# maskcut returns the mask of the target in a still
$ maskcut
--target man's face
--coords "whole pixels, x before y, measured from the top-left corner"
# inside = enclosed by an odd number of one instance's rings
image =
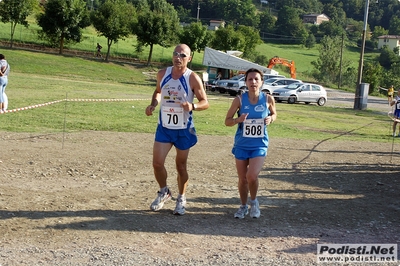
[[[189,61],[190,61],[191,57],[189,52],[180,47],[178,47],[174,50],[173,55],[173,65],[176,66],[186,66]]]

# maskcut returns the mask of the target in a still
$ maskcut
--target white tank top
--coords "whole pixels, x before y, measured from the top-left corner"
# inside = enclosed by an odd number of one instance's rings
[[[161,86],[161,102],[160,109],[159,122],[165,127],[171,129],[178,129],[193,128],[194,126],[192,112],[184,111],[181,105],[184,101],[185,102],[193,103],[194,95],[193,91],[190,87],[189,78],[193,70],[187,69],[182,76],[178,79],[173,79],[171,73],[173,67],[168,67],[164,76],[161,81],[160,88]]]

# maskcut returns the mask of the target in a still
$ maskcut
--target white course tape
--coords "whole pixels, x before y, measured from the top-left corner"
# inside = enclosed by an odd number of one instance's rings
[[[62,100],[58,100],[41,104],[38,104],[20,108],[10,109],[3,112],[0,112],[0,114],[18,112],[18,111],[29,110],[35,108],[46,106],[53,104],[67,101],[68,102],[109,102],[128,101],[139,101],[143,100],[150,101],[150,99],[64,99]]]

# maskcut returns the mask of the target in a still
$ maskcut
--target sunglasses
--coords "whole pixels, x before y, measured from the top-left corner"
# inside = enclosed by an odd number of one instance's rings
[[[177,56],[182,58],[189,57],[187,55],[183,53],[173,52],[173,56]]]

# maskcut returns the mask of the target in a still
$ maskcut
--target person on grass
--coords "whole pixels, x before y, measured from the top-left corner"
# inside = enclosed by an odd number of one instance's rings
[[[101,59],[102,55],[101,52],[102,46],[98,43],[97,42],[96,51],[97,49],[96,57],[100,57]]]
[[[197,142],[197,137],[193,119],[193,111],[198,111],[207,109],[209,105],[206,93],[201,78],[186,66],[191,60],[191,49],[185,44],[180,44],[175,47],[172,56],[172,66],[166,68],[159,71],[157,75],[157,79],[156,88],[152,96],[151,104],[146,108],[145,112],[147,116],[152,115],[157,105],[160,105],[159,117],[155,137],[153,148],[153,164],[154,174],[159,186],[159,190],[156,199],[151,203],[150,210],[157,211],[163,207],[164,203],[172,198],[172,194],[167,185],[167,171],[165,167],[166,156],[174,145],[176,152],[175,162],[177,171],[178,190],[179,192],[176,202],[176,206],[172,214],[181,215],[185,214],[186,200],[185,194],[187,187],[189,178],[187,168],[187,162],[190,148],[194,146]],[[193,103],[194,97],[197,97],[198,103]]]
[[[400,123],[396,121],[396,120],[400,119],[400,88],[397,93],[397,95],[394,99],[390,104],[392,106],[394,106],[393,118],[395,119],[393,123],[393,137],[396,137],[396,128],[398,123],[399,125],[399,132],[398,137],[400,137]]]
[[[260,91],[264,81],[263,74],[260,70],[252,68],[245,72],[245,80],[248,91],[243,94],[236,97],[232,102],[225,119],[225,126],[237,126],[232,152],[235,158],[236,166],[238,177],[238,187],[241,204],[238,210],[234,215],[235,218],[243,219],[249,213],[248,202],[250,203],[250,217],[255,218],[260,218],[260,210],[257,195],[259,183],[258,176],[263,166],[267,153],[269,141],[267,126],[277,119],[277,115],[274,98]],[[234,117],[237,112],[237,118]],[[250,193],[250,199],[248,198]]]
[[[394,92],[394,87],[392,84],[387,91],[388,97],[388,104],[390,105],[393,100]]]
[[[6,111],[8,103],[8,99],[6,97],[5,90],[8,83],[8,76],[10,72],[10,67],[4,55],[0,53],[0,113],[4,113]]]

